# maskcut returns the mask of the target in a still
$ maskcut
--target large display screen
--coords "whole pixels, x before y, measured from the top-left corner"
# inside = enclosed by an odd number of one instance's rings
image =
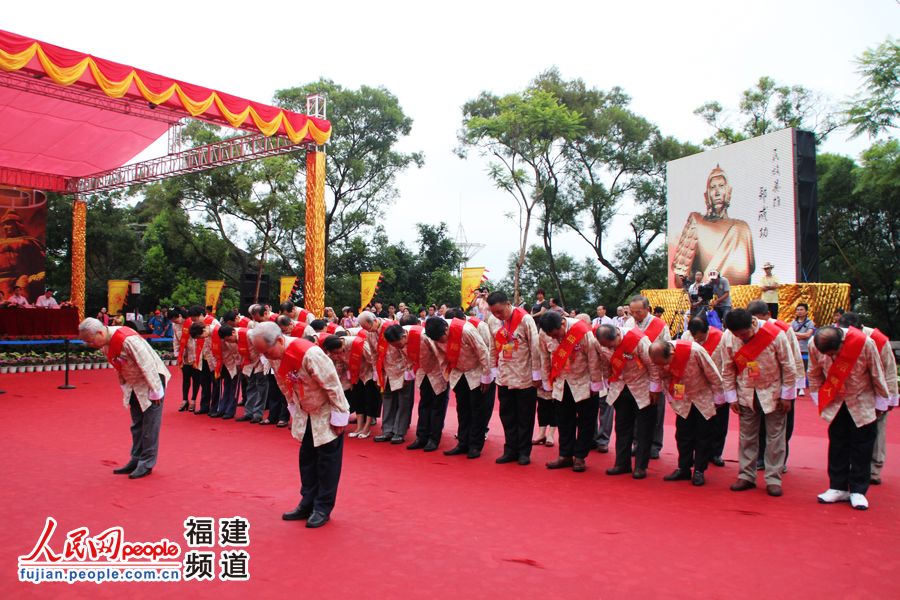
[[[39,191],[0,187],[0,291],[4,295],[3,299],[8,300],[16,287],[21,287],[29,302],[33,303],[44,291],[45,273],[47,205],[45,195]]]
[[[794,156],[794,129],[787,129],[668,162],[667,169],[668,238],[669,287],[682,287],[684,277],[692,280],[695,272],[702,271],[705,280],[711,271],[717,271],[733,285],[758,284],[765,263],[772,263],[780,283],[796,283],[798,262]]]

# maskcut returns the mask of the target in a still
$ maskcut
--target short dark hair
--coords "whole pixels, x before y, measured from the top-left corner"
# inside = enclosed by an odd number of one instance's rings
[[[839,307],[834,310],[835,314],[838,314],[843,315],[845,312],[843,308]]]
[[[847,311],[840,317],[839,322],[840,327],[854,327],[858,329],[862,329],[862,320],[858,314],[854,312]]]
[[[727,329],[733,332],[746,329],[752,327],[752,319],[753,315],[746,309],[734,309],[726,314],[725,321],[725,325]]]
[[[233,310],[229,310],[223,315],[222,320],[222,321],[226,322],[235,321],[237,318],[237,312]]]
[[[205,316],[205,311],[202,306],[198,305],[193,305],[188,311],[188,316],[191,317],[201,316]]]
[[[598,341],[611,341],[616,339],[618,335],[618,328],[610,324],[601,324],[595,332],[595,336]]]
[[[656,315],[661,315],[665,313],[665,308],[661,306],[655,306],[653,310],[653,314]]]
[[[234,331],[233,327],[226,325],[224,325],[218,328],[218,336],[222,339],[228,338],[232,335]]]
[[[448,309],[445,313],[445,317],[450,318],[456,318],[465,320],[467,318],[465,313],[462,308],[458,307],[454,307]]]
[[[761,300],[752,300],[748,305],[746,310],[753,316],[760,317],[771,313],[767,303]]]
[[[294,303],[290,301],[286,301],[280,304],[280,311],[283,312],[292,312],[294,308]]]
[[[493,306],[498,304],[509,303],[509,299],[507,295],[501,291],[495,291],[490,294],[487,298],[487,302],[489,306]]]
[[[544,289],[542,288],[538,288],[535,293],[535,295],[546,295]]]
[[[320,332],[326,329],[327,325],[327,321],[323,319],[315,319],[308,324],[317,332]]]
[[[322,344],[323,349],[327,351],[335,351],[341,349],[343,346],[343,341],[340,336],[334,335],[330,335],[325,338]]]
[[[386,341],[390,343],[398,341],[402,338],[405,333],[405,329],[400,324],[396,324],[388,326],[385,330],[383,334]]]
[[[563,317],[557,311],[550,311],[545,313],[540,320],[540,326],[541,330],[548,334],[560,328],[563,323]]]
[[[279,315],[276,319],[276,324],[280,327],[292,325],[293,321],[290,316],[286,315]]]
[[[419,325],[419,319],[412,314],[405,314],[399,319],[399,323],[401,326],[406,325]]]
[[[202,323],[198,323],[194,322],[196,323],[191,324],[189,328],[189,333],[190,337],[196,339],[202,336],[206,326]]]
[[[425,334],[431,339],[437,341],[446,334],[449,328],[449,325],[445,319],[441,317],[431,317],[425,320],[424,330]]]
[[[688,331],[690,331],[692,336],[695,336],[699,333],[705,333],[709,331],[709,323],[707,323],[705,318],[701,317],[695,317],[688,322]]]
[[[262,316],[265,314],[267,307],[263,304],[258,304],[253,306],[251,312],[251,316]]]
[[[816,349],[823,353],[831,351],[836,351],[840,349],[843,339],[843,332],[838,328],[830,325],[818,329],[814,335],[814,342]]]
[[[799,302],[801,303],[797,304],[797,308],[800,308],[801,306],[806,309],[806,312],[809,312],[809,304],[808,304],[805,302]]]
[[[214,311],[214,307],[211,305],[207,305],[205,308],[206,312],[209,313],[213,313]]]

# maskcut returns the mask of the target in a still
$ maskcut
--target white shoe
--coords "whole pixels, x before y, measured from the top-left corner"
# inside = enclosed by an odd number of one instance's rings
[[[850,501],[852,508],[859,510],[868,510],[868,502],[864,494],[857,493],[850,493]]]
[[[846,502],[851,499],[851,494],[847,491],[833,489],[829,489],[817,496],[819,503],[827,503]]]

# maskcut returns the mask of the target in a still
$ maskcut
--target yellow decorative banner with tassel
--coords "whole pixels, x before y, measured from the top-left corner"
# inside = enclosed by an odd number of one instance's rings
[[[462,269],[461,278],[461,306],[465,309],[469,308],[475,300],[476,291],[487,278],[486,273],[487,269],[483,267],[468,267]]]
[[[129,280],[108,280],[108,296],[107,311],[110,316],[120,315],[125,304],[129,290]]]
[[[212,311],[214,314],[217,308],[222,290],[225,284],[224,280],[206,280],[205,307],[212,307]]]
[[[362,272],[360,275],[361,286],[360,299],[360,311],[364,310],[374,297],[381,279],[381,272]]]

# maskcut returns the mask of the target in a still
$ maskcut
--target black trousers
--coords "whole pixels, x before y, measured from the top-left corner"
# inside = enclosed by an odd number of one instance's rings
[[[828,454],[829,488],[855,493],[866,494],[870,483],[870,473],[872,455],[877,435],[877,420],[859,428],[853,420],[847,407],[844,403],[828,428],[829,443]]]
[[[306,430],[303,436],[299,454],[299,467],[301,483],[301,499],[300,506],[304,508],[311,508],[315,511],[329,515],[334,508],[342,466],[343,433],[334,440],[318,447],[314,446],[311,423],[307,422]]]
[[[563,400],[554,404],[559,430],[559,456],[564,458],[573,457],[583,459],[587,457],[592,447],[599,411],[599,397],[593,396],[576,401],[568,384],[565,382]]]
[[[238,376],[240,383],[240,399],[237,401],[239,406],[243,406],[246,401],[247,393],[247,385],[248,379],[243,374],[241,370],[238,371]]]
[[[794,412],[794,405],[787,414],[785,428],[785,466],[789,455],[789,443],[793,433],[795,417]],[[766,432],[764,415],[761,412],[760,417],[759,452],[759,461],[762,461],[766,446]]]
[[[534,428],[537,397],[536,388],[512,389],[505,386],[498,386],[499,411],[505,434],[504,453],[521,457],[530,457],[532,446],[531,442]]]
[[[427,375],[423,380],[419,388],[420,396],[416,429],[416,439],[430,441],[439,445],[443,429],[449,398],[449,388],[439,394],[435,393]]]
[[[184,402],[195,402],[200,389],[200,372],[190,365],[186,364],[181,366],[182,372],[182,393]]]
[[[461,377],[454,388],[458,421],[458,429],[457,434],[458,446],[465,449],[481,450],[484,446],[487,423],[490,415],[485,411],[485,398],[478,383],[474,389],[470,389],[469,384],[465,377]]]
[[[663,447],[665,414],[667,402],[661,401],[656,404],[656,417],[652,442],[651,447],[651,451],[661,452]]]
[[[377,418],[381,416],[382,400],[381,393],[377,381],[373,379],[364,383],[359,381],[352,387],[350,401],[350,412],[369,417]]]
[[[695,406],[691,406],[687,419],[677,415],[675,434],[678,452],[678,465],[680,469],[689,470],[693,468],[697,471],[705,471],[712,456],[712,451],[717,440],[718,432],[714,418],[707,420]]]
[[[716,415],[711,419],[714,423],[716,434],[712,450],[712,457],[719,457],[723,456],[728,431],[730,415],[729,404],[725,404],[717,406]]]
[[[483,406],[484,412],[485,435],[487,435],[491,418],[493,414],[495,404],[496,392],[497,387],[495,382],[492,382],[488,387],[487,391],[483,394],[484,402]]]
[[[289,421],[290,417],[285,396],[277,384],[274,374],[269,373],[266,377],[268,386],[267,393],[267,404],[269,411],[268,420],[271,422],[280,422]]]
[[[552,399],[537,398],[537,416],[538,426],[542,428],[547,426],[556,427],[558,426],[557,414],[554,405],[555,401]]]
[[[634,468],[646,469],[649,465],[650,451],[657,415],[657,408],[653,405],[640,409],[629,388],[626,386],[619,395],[614,404],[615,410],[616,454],[615,465],[632,468],[632,445],[636,440],[636,448]]]
[[[238,382],[241,375],[239,371],[232,378],[227,369],[223,368],[221,378],[223,388],[222,395],[219,402],[219,410],[221,414],[233,417],[235,415],[237,404]]]
[[[203,359],[200,374],[201,397],[200,408],[200,412],[209,412],[213,413],[217,412],[219,400],[221,393],[221,381],[216,377],[214,372],[207,361]]]

